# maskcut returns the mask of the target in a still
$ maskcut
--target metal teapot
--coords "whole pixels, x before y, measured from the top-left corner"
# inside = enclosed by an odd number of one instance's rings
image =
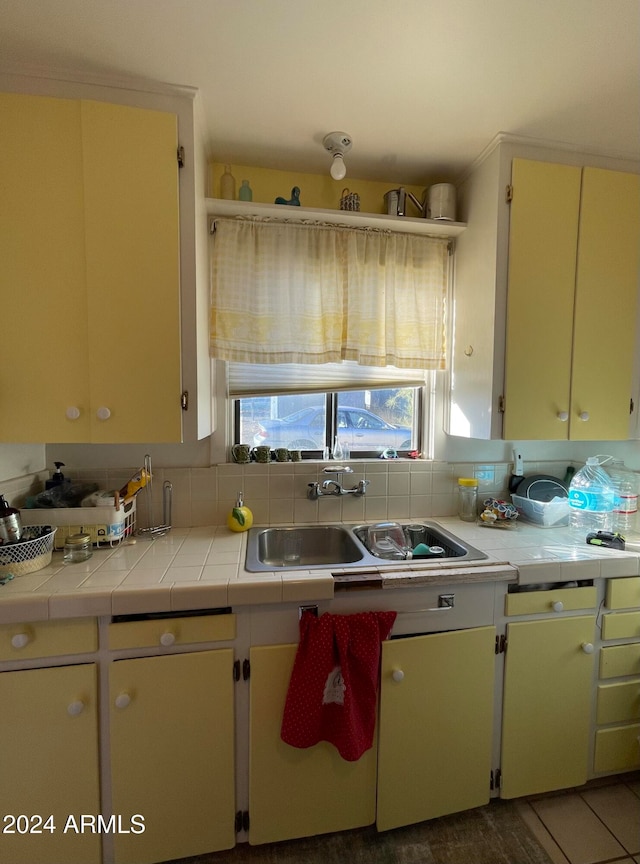
[[[406,216],[407,198],[411,200],[418,210],[421,216],[426,216],[426,200],[421,204],[411,192],[407,192],[403,186],[389,191],[384,196],[387,215],[400,216]]]

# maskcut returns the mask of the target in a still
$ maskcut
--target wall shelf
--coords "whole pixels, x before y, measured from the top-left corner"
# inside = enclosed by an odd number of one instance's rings
[[[434,220],[422,218],[404,217],[328,209],[269,204],[210,198],[206,198],[206,207],[208,216],[243,216],[276,217],[299,220],[314,219],[334,224],[341,224],[354,227],[369,227],[405,233],[454,238],[461,234],[466,228],[466,223]]]

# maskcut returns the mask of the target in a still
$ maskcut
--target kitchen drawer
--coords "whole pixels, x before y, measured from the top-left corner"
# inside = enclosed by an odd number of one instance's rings
[[[108,634],[108,647],[113,650],[117,649],[155,647],[166,647],[193,643],[234,640],[236,631],[235,614],[216,615],[190,616],[119,622],[110,624]]]
[[[606,606],[610,609],[619,609],[633,607],[640,607],[640,577],[632,577],[628,578],[621,578],[608,580],[606,590]]]
[[[640,675],[640,644],[631,643],[617,646],[608,646],[601,649],[600,656],[599,677],[602,679],[633,675]]]
[[[640,720],[640,678],[632,681],[617,682],[613,684],[598,684],[597,691],[596,723],[602,725],[636,720]]]
[[[595,744],[594,769],[596,773],[629,770],[640,768],[640,723],[628,726],[621,726],[597,731]]]
[[[636,612],[625,612],[609,614],[604,614],[602,621],[602,638],[606,640],[611,639],[616,639],[640,637],[640,611]]]
[[[562,611],[571,611],[595,608],[597,592],[595,587],[580,587],[578,588],[563,588],[540,591],[529,591],[507,594],[505,601],[505,615],[509,616],[542,613],[550,613]],[[554,608],[555,604],[561,605],[559,609]]]
[[[93,652],[97,651],[97,623],[95,619],[66,619],[33,623],[0,625],[0,660],[17,660],[60,656]]]

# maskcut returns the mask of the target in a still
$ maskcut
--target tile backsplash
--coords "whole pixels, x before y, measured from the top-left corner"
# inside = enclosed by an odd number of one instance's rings
[[[457,477],[476,477],[479,482],[479,500],[489,496],[506,497],[512,463],[434,462],[419,460],[351,460],[352,474],[343,476],[343,485],[349,489],[361,480],[369,480],[365,496],[326,497],[313,501],[307,498],[308,484],[328,479],[321,471],[326,466],[332,467],[337,463],[313,461],[245,465],[223,464],[206,467],[154,469],[152,496],[152,516],[155,524],[164,521],[163,504],[163,483],[168,480],[172,486],[171,521],[174,527],[189,527],[224,524],[240,490],[256,524],[277,524],[434,518],[454,515],[457,510]],[[137,469],[99,470],[75,470],[68,464],[64,474],[74,480],[97,482],[102,489],[120,489]],[[27,497],[42,490],[49,473],[40,472],[3,483],[2,492],[13,506],[23,507]],[[566,474],[567,462],[525,462],[525,474],[543,473],[562,478]],[[149,526],[147,490],[142,490],[137,499],[138,528]]]

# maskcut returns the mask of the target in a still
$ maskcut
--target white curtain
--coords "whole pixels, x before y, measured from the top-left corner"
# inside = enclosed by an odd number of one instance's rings
[[[307,223],[218,219],[215,223],[212,254],[211,323],[211,355],[218,359],[261,364],[302,363],[306,364],[337,363],[348,359],[367,366],[444,370],[446,353],[447,239]]]

